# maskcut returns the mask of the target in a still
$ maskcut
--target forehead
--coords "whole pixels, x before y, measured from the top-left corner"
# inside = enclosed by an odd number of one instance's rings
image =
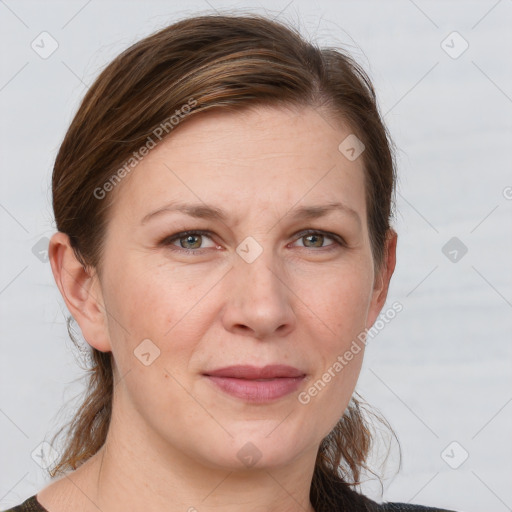
[[[323,113],[310,107],[295,109],[268,107],[259,107],[236,112],[227,112],[217,109],[200,114],[187,120],[146,155],[123,181],[113,207],[130,217],[139,218],[169,201],[205,202],[229,210],[274,210],[277,214],[299,202],[318,204],[322,202],[342,202],[357,211],[364,220],[364,167],[361,157],[353,161],[346,158],[339,149],[339,145],[351,133],[349,127],[334,122]]]

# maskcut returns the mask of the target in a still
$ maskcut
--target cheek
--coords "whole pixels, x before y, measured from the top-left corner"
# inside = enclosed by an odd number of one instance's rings
[[[362,265],[346,265],[317,276],[314,288],[309,285],[309,280],[304,280],[300,293],[307,294],[308,299],[305,303],[304,313],[310,320],[306,321],[307,338],[315,341],[315,354],[319,363],[303,398],[305,403],[309,400],[323,419],[323,424],[331,427],[336,423],[347,406],[355,388],[362,364],[365,346],[358,337],[364,332],[371,294],[371,271]]]
[[[330,269],[316,274],[315,279],[304,278],[298,282],[297,294],[299,298],[306,297],[302,301],[306,310],[314,318],[319,329],[325,334],[324,339],[331,340],[333,347],[339,348],[350,337],[356,335],[365,328],[366,320],[371,297],[371,285],[369,273],[365,268],[352,265],[346,265]]]
[[[134,356],[149,352],[151,358],[157,353],[156,365],[169,370],[182,372],[186,370],[190,357],[212,320],[205,310],[208,300],[203,300],[215,282],[215,276],[205,276],[204,270],[193,276],[176,266],[152,264],[148,257],[144,262],[126,264],[110,274],[112,281],[109,285],[110,294],[107,306],[110,312],[109,333],[115,358],[121,371],[125,372],[132,368],[139,368],[140,362]]]
[[[154,264],[150,258],[141,258],[127,263],[118,273],[117,278],[112,287],[114,294],[112,298],[116,304],[115,308],[130,328],[130,333],[146,335],[148,333],[163,335],[186,315],[201,298],[202,284],[191,279],[184,279],[184,274],[177,265],[172,270],[168,264]]]

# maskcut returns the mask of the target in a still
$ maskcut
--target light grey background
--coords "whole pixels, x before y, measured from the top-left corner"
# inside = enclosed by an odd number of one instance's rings
[[[0,72],[0,138],[1,158],[0,219],[2,247],[0,270],[1,387],[0,400],[0,506],[2,510],[21,502],[47,484],[46,474],[30,456],[73,412],[60,407],[83,389],[75,380],[81,376],[64,323],[66,310],[52,276],[50,266],[32,251],[55,231],[51,206],[51,171],[56,152],[82,96],[102,67],[121,51],[140,38],[186,15],[240,7],[290,20],[320,44],[342,45],[356,57],[373,79],[385,119],[399,149],[398,215],[395,225],[399,234],[398,261],[387,304],[400,301],[405,309],[369,343],[357,389],[369,403],[382,412],[397,432],[403,452],[403,466],[397,475],[395,445],[385,468],[383,498],[373,480],[362,489],[376,499],[435,505],[467,512],[512,510],[512,269],[512,175],[511,171],[512,93],[512,1],[332,1],[280,0],[247,2],[193,1],[185,9],[176,1],[28,1],[0,0],[1,67]],[[32,41],[49,51],[51,42],[44,30],[59,44],[56,51],[44,59],[31,48]],[[455,236],[468,248],[466,254],[453,247],[441,249]]]

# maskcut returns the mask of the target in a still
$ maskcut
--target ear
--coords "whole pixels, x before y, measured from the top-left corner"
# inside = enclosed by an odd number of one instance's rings
[[[379,270],[375,277],[371,301],[369,308],[366,327],[369,328],[374,324],[386,301],[390,281],[395,268],[396,259],[397,234],[393,229],[389,229],[387,235],[383,261]]]
[[[89,269],[84,268],[76,257],[68,236],[64,233],[58,232],[51,237],[48,254],[54,278],[69,311],[80,327],[83,335],[88,344],[100,351],[106,352],[111,350],[110,340],[108,334],[108,326],[100,284],[96,273]]]

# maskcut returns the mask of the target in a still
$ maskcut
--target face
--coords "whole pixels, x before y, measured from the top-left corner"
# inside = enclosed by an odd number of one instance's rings
[[[309,450],[312,454],[341,417],[354,390],[361,367],[365,344],[352,342],[374,322],[384,302],[387,284],[375,275],[367,223],[362,157],[350,162],[337,148],[350,133],[349,127],[335,127],[312,109],[290,110],[262,107],[248,111],[233,113],[211,111],[187,121],[145,157],[118,187],[108,226],[101,277],[97,284],[97,296],[105,312],[103,324],[98,320],[94,328],[84,322],[82,329],[90,345],[113,352],[115,363],[115,409],[120,427],[144,443],[153,442],[171,457],[178,453],[212,467],[235,468],[286,465]],[[255,381],[255,375],[246,374],[247,380],[206,376],[218,369],[236,365],[286,365],[296,370],[296,378],[282,373],[267,381]],[[351,361],[343,356],[351,350]]]

